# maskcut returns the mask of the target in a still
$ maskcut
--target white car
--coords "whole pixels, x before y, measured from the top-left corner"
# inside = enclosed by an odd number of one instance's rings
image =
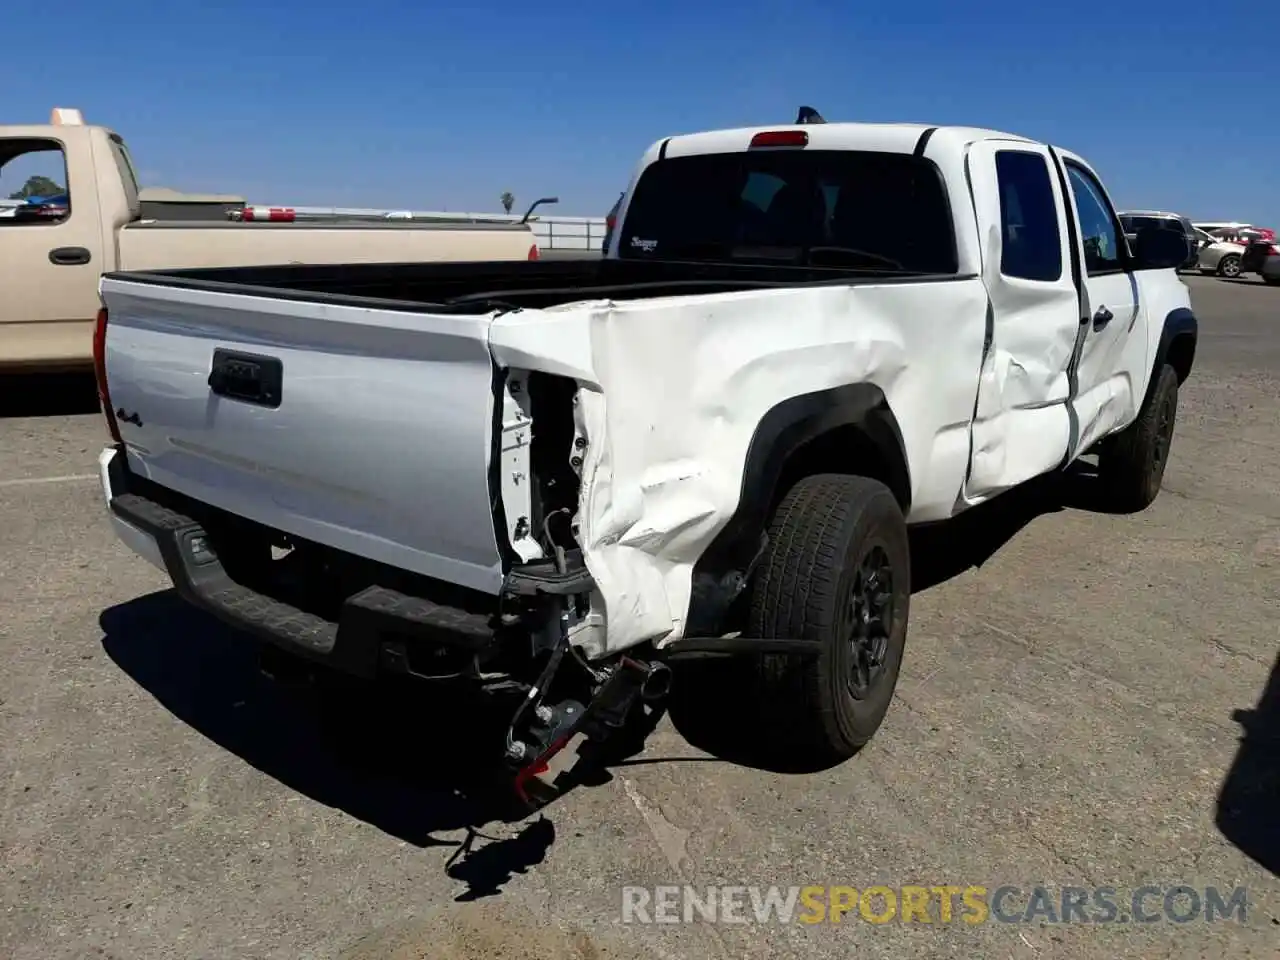
[[[890,705],[904,654],[912,583],[907,525],[942,521],[1096,451],[1102,490],[1116,509],[1141,510],[1156,498],[1169,457],[1180,385],[1191,372],[1198,332],[1187,289],[1174,272],[1187,250],[1179,233],[1141,229],[1130,250],[1102,182],[1080,155],[1007,133],[958,127],[818,122],[669,136],[644,153],[621,204],[605,258],[592,261],[265,267],[107,274],[95,346],[99,386],[113,442],[100,457],[103,492],[118,536],[170,576],[185,599],[301,659],[367,679],[393,672],[518,691],[505,745],[518,793],[536,802],[535,778],[572,737],[606,738],[682,678],[667,667],[683,658],[740,657],[756,669],[722,674],[737,686],[694,694],[762,721],[763,746],[792,758],[845,759],[875,734]]]

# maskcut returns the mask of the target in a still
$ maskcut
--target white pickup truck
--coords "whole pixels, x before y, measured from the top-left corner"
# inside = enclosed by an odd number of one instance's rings
[[[775,748],[840,760],[871,738],[888,710],[903,655],[911,590],[907,524],[940,521],[1096,451],[1101,481],[1117,507],[1138,511],[1157,495],[1169,453],[1179,387],[1191,371],[1198,328],[1176,268],[1189,254],[1178,234],[1141,232],[1130,248],[1104,187],[1084,160],[1064,150],[989,129],[811,122],[670,137],[647,150],[622,201],[606,257],[594,262],[256,267],[106,275],[95,360],[112,443],[100,460],[111,520],[126,544],[169,574],[182,596],[277,648],[366,679],[387,671],[512,685],[525,693],[509,727],[507,752],[522,792],[571,735],[602,737],[668,689],[676,657],[738,657],[755,687],[720,692],[768,717]]]

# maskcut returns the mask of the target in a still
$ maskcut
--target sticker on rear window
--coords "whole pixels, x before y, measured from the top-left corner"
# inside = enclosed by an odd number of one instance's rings
[[[638,237],[632,237],[631,242],[631,247],[642,250],[647,253],[652,253],[656,248],[658,241],[651,239],[645,239]]]

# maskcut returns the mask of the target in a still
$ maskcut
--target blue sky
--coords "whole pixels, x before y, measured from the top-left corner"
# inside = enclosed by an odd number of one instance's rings
[[[1276,62],[1280,6],[1274,1],[1227,8],[1145,0],[1079,5],[921,0],[909,5],[811,0],[598,3],[510,2],[223,0],[184,2],[62,0],[55,18],[8,16],[5,29],[25,38],[6,43],[0,62],[0,122],[43,122],[52,105],[73,106],[125,136],[146,185],[240,193],[254,202],[493,211],[503,190],[515,192],[518,207],[544,194],[560,195],[559,214],[602,215],[624,186],[642,149],[665,134],[793,119],[798,104],[813,104],[830,120],[910,120],[990,126],[1056,142],[1090,159],[1121,206],[1172,208],[1196,218],[1243,219],[1280,227],[1280,71]]]

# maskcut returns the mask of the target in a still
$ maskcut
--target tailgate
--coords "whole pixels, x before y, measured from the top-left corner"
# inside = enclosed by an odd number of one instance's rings
[[[105,356],[108,389],[132,470],[165,487],[288,534],[448,582],[497,594],[504,576],[490,498],[489,468],[494,431],[494,370],[488,346],[489,316],[448,316],[192,289],[107,277],[101,287],[108,314]]]

